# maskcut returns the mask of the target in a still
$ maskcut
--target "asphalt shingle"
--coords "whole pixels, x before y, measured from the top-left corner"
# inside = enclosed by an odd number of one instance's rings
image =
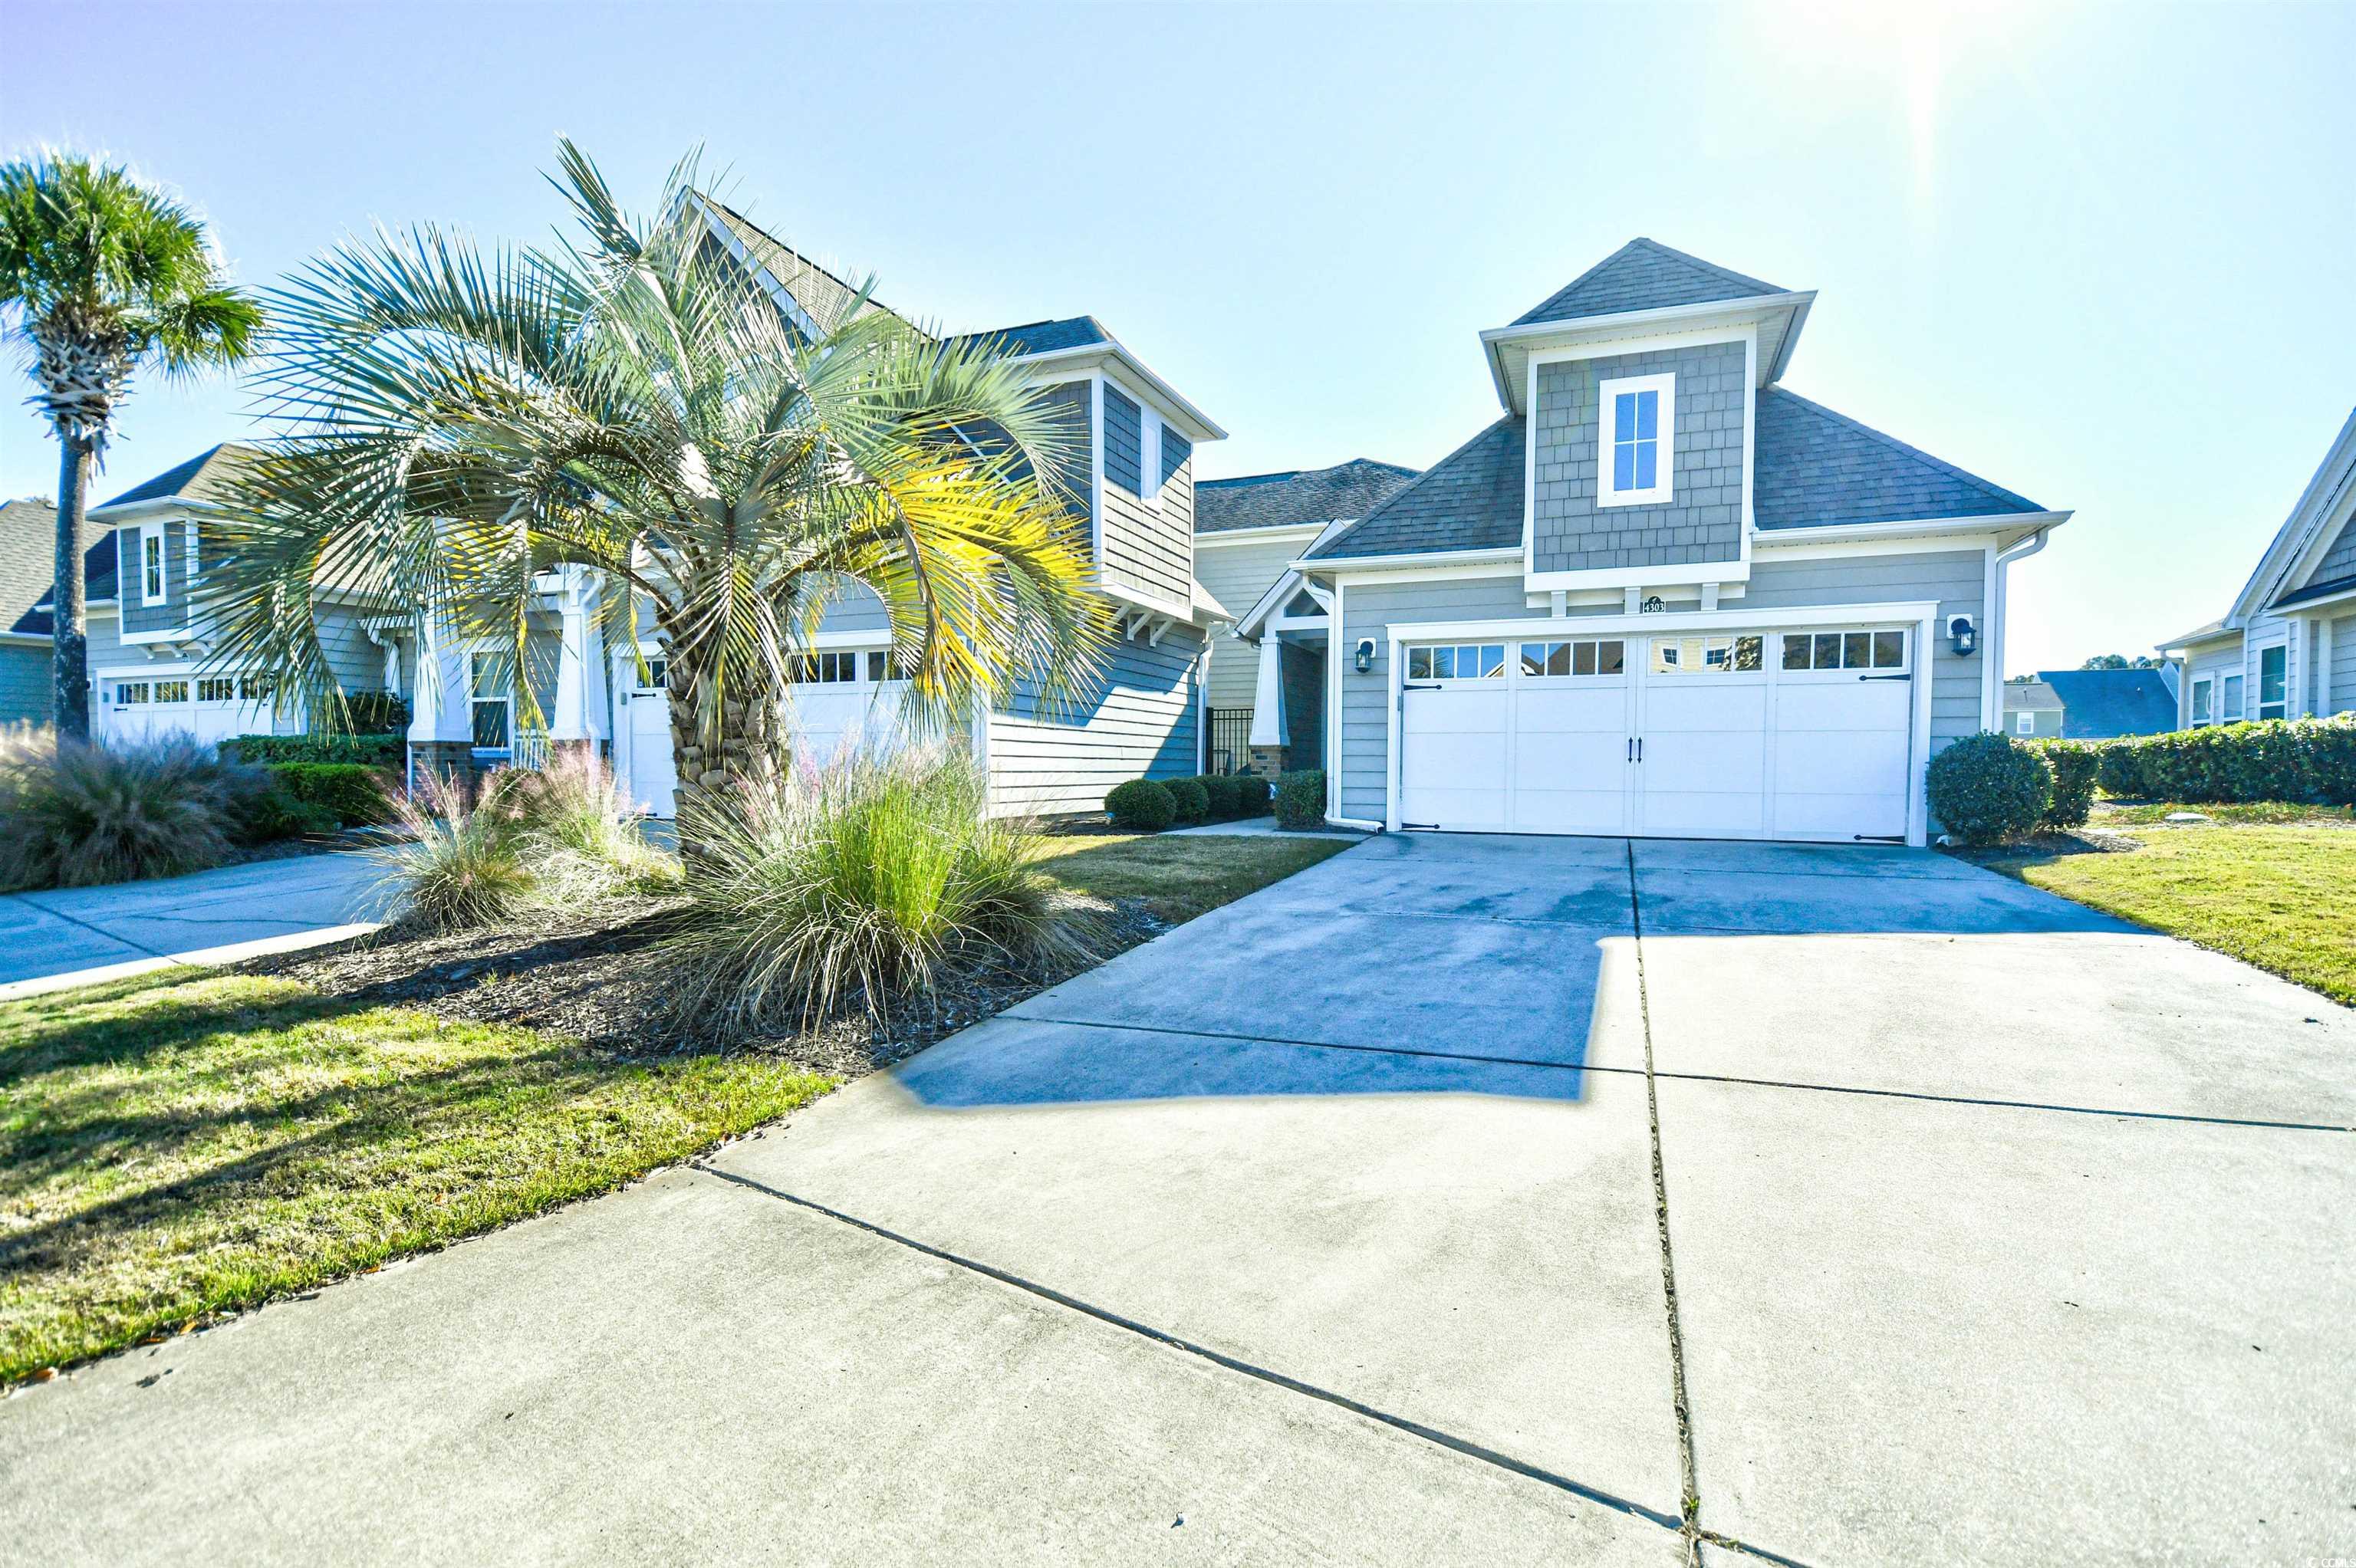
[[[2051,688],[2063,708],[2062,737],[2090,740],[2168,732],[2178,728],[2178,698],[2158,668],[2038,672],[2040,680]]]
[[[1312,552],[1317,560],[1517,546],[1522,537],[1525,469],[1525,421],[1517,416],[1503,418],[1419,476],[1402,486],[1359,521]]]
[[[1112,343],[1112,337],[1091,315],[1077,317],[1035,322],[986,331],[960,335],[955,341],[967,342],[996,339],[1003,343],[1007,355],[1019,356],[1050,353],[1098,343]]]
[[[1768,387],[1756,395],[1754,507],[1756,525],[1763,529],[1847,523],[1912,520],[2043,511],[2033,502],[1780,387]]]
[[[1195,531],[1199,534],[1247,528],[1328,522],[1344,518],[1362,518],[1418,475],[1411,468],[1361,458],[1317,470],[1291,471],[1198,482],[1195,491]]]
[[[1785,293],[1783,289],[1640,237],[1632,240],[1515,320],[1517,325]]]

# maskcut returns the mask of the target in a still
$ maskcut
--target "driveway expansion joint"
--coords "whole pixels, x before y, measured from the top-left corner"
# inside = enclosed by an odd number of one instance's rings
[[[1339,1408],[1460,1455],[1525,1477],[1581,1499],[1681,1534],[1690,1534],[1680,1518],[1597,1488],[1480,1444],[1177,1336],[1012,1272],[927,1243],[698,1158],[688,1163],[690,1168],[844,1224],[900,1246],[1022,1291],[1107,1325],[1237,1373]]]

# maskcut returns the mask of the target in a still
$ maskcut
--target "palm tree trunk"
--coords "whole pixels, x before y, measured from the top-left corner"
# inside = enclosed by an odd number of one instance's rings
[[[91,734],[82,537],[87,516],[90,483],[94,472],[94,449],[88,441],[60,430],[61,458],[57,514],[52,614],[53,636],[54,723],[60,739],[86,742]],[[123,566],[118,562],[118,603],[122,591]]]
[[[677,781],[675,807],[684,828],[701,810],[730,813],[729,797],[745,786],[761,787],[776,780],[785,766],[781,717],[783,692],[772,688],[747,689],[741,675],[723,699],[715,690],[712,665],[672,643],[667,678]],[[690,848],[683,831],[682,849]]]

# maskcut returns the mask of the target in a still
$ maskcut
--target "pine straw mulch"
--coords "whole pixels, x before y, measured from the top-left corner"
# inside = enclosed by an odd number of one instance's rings
[[[591,1047],[626,1056],[656,1056],[719,1050],[756,1050],[845,1080],[885,1067],[1171,928],[1136,901],[1079,900],[1099,924],[1094,959],[1042,971],[969,970],[954,973],[927,998],[896,998],[885,1023],[849,1010],[787,1033],[723,1039],[684,1032],[664,1016],[665,965],[651,949],[669,931],[682,901],[675,898],[616,894],[573,910],[543,909],[498,927],[439,935],[387,930],[331,947],[249,961],[240,971],[284,977],[360,1007],[398,1006],[455,1020],[508,1024],[579,1040]]]

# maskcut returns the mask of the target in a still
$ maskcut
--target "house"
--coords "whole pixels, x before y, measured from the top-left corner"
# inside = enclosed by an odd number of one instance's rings
[[[1197,576],[1210,593],[1231,610],[1255,611],[1300,555],[1327,530],[1357,520],[1415,476],[1413,469],[1361,458],[1325,467],[1199,482],[1195,490],[1194,547]],[[1297,641],[1266,638],[1255,646],[1228,629],[1214,635],[1209,653],[1206,772],[1280,773],[1296,754],[1313,767],[1322,754],[1322,737],[1315,723],[1325,661],[1322,631],[1304,631]],[[1325,613],[1313,595],[1300,607],[1317,616]],[[1296,576],[1285,599],[1302,593]]]
[[[36,613],[54,582],[56,507],[52,501],[38,496],[12,499],[0,504],[0,726],[22,722],[47,723],[52,716],[52,645],[46,613]]]
[[[2041,671],[2034,682],[2006,686],[2006,732],[2021,736],[2054,735],[2072,740],[2101,740],[2162,733],[2177,729],[2179,677],[2175,667]],[[2022,728],[2019,720],[2023,711],[2035,714],[2034,728]],[[2016,693],[2042,693],[2016,707]]]
[[[1331,818],[1359,827],[1924,842],[1931,829],[1922,776],[1935,748],[2000,722],[2007,567],[2036,550],[2069,514],[2049,509],[1786,389],[1782,383],[1815,300],[1638,238],[1479,342],[1500,415],[1433,467],[1309,547],[1291,570],[1307,594],[1238,616],[1238,635],[1323,649],[1325,681],[1286,718],[1321,735]]]
[[[1085,314],[967,335],[997,345],[1078,427],[1087,468],[1081,477],[1097,592],[1108,602],[1119,635],[1096,688],[1056,708],[1023,695],[966,722],[960,738],[982,766],[993,813],[1057,815],[1098,810],[1109,787],[1126,778],[1188,776],[1199,771],[1208,633],[1229,615],[1195,579],[1194,448],[1226,434],[1097,320]],[[403,658],[425,674],[412,700],[411,763],[446,773],[499,765],[548,742],[605,748],[634,797],[659,816],[670,814],[676,784],[662,646],[645,615],[637,646],[608,646],[595,605],[613,588],[583,568],[548,573],[526,645],[525,673],[549,721],[544,736],[517,733],[512,646],[469,643],[431,621],[394,633],[421,650]],[[828,613],[799,667],[791,716],[798,752],[821,757],[897,730],[903,686],[891,669],[889,628],[876,598],[853,584]],[[713,252],[733,258],[760,282],[795,328],[814,336],[849,309],[858,291],[716,200],[693,199],[672,219],[704,227]],[[862,312],[890,309],[870,297]]]
[[[2161,644],[2161,652],[2180,656],[2182,665],[2178,724],[2184,728],[2244,720],[2323,716],[2356,709],[2356,411],[2352,411],[2294,507],[2276,532],[2242,590],[2222,618]]]
[[[2051,739],[2062,736],[2064,706],[2058,693],[2041,676],[2037,679],[2008,681],[2003,690],[2004,733],[2021,739]]]
[[[301,728],[299,713],[278,711],[272,700],[274,672],[214,668],[200,595],[208,518],[217,513],[252,449],[223,443],[90,509],[84,564],[91,734],[99,741],[134,742],[171,733],[189,733],[205,741]],[[340,682],[349,691],[387,688],[402,679],[377,618],[357,595],[324,594],[321,642]],[[11,627],[18,636],[38,645],[42,694],[37,717],[47,720],[53,573],[45,572],[41,592]]]

